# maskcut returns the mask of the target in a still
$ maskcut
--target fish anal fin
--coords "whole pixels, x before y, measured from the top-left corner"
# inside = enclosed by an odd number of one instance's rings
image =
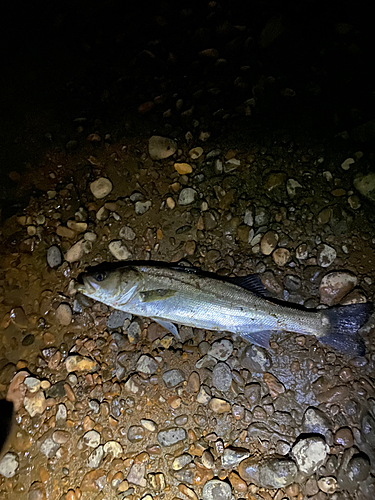
[[[177,327],[172,323],[168,321],[157,318],[150,318],[154,321],[173,334],[176,338],[176,339],[180,341],[181,339]]]
[[[271,348],[270,347],[269,343],[270,337],[276,332],[272,330],[264,330],[260,331],[248,332],[245,333],[239,332],[239,335],[247,341],[253,344],[255,344],[265,348],[267,349]]]

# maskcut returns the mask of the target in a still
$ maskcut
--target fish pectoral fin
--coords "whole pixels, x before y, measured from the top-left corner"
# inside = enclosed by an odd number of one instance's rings
[[[156,289],[152,290],[148,290],[140,292],[139,293],[139,297],[142,302],[151,302],[153,301],[166,299],[171,297],[175,295],[176,291],[175,290],[167,289]]]
[[[270,336],[276,332],[272,330],[264,330],[260,331],[242,333],[242,332],[238,334],[247,341],[253,344],[255,344],[268,349],[270,347],[269,344]]]
[[[176,338],[176,339],[180,341],[181,339],[177,327],[172,323],[168,321],[157,318],[150,318],[154,321],[173,334]]]

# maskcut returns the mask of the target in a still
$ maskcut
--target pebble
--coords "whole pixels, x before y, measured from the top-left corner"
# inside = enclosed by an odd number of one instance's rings
[[[194,147],[196,148],[192,148],[189,152],[189,156],[192,160],[196,160],[197,159],[201,156],[202,156],[203,152],[203,148],[201,147]]]
[[[115,458],[117,458],[121,456],[123,452],[123,449],[120,443],[116,442],[118,441],[110,440],[112,441],[107,441],[104,446],[104,451],[105,455],[109,454]]]
[[[30,393],[34,393],[38,391],[39,391],[41,384],[40,380],[34,377],[26,377],[23,383],[28,389]]]
[[[71,323],[72,319],[72,310],[69,304],[65,303],[61,303],[57,308],[55,312],[55,317],[59,324],[64,326],[68,326]]]
[[[119,232],[119,234],[120,238],[121,238],[128,241],[133,241],[136,237],[136,235],[132,228],[128,226],[124,226]]]
[[[316,395],[317,400],[321,403],[336,403],[340,402],[348,397],[349,397],[349,390],[348,386],[344,385],[339,385],[341,386],[336,386],[324,392],[322,392]]]
[[[343,459],[343,466],[340,468],[337,479],[339,485],[341,489],[345,489],[350,492],[354,492],[358,488],[358,484],[364,481],[369,477],[370,471],[370,464],[367,456],[363,455],[359,455],[351,458],[347,466],[345,468],[345,462]]]
[[[134,443],[139,442],[143,440],[145,436],[145,430],[143,426],[133,425],[134,426],[130,426],[127,433],[127,437],[130,442]]]
[[[123,326],[126,319],[131,319],[131,315],[129,313],[125,312],[115,309],[110,314],[107,319],[106,323],[107,327],[111,329],[115,329]]]
[[[293,447],[291,451],[291,455],[295,460],[300,471],[310,476],[322,465],[323,465],[329,452],[329,447],[321,437],[316,436],[299,440]]]
[[[97,468],[98,468],[103,458],[104,454],[104,450],[102,445],[99,445],[89,456],[87,462],[88,467],[96,469]]]
[[[313,407],[309,407],[305,412],[302,421],[302,428],[305,433],[312,434],[319,434],[325,437],[332,428],[332,424],[328,417],[320,410]]]
[[[178,199],[178,204],[183,206],[191,204],[195,201],[197,194],[196,190],[192,188],[184,188],[180,193]]]
[[[18,456],[14,453],[10,452],[5,455],[4,456],[0,462],[0,475],[1,475],[7,478],[12,478],[16,473],[19,466]]]
[[[144,477],[146,470],[146,464],[142,463],[133,463],[128,474],[126,478],[129,483],[137,485],[143,488],[146,487],[147,483],[145,478]]]
[[[207,468],[208,469],[212,469],[214,466],[215,462],[214,458],[212,454],[209,450],[205,450],[202,455],[201,459],[203,466]]]
[[[155,373],[156,372],[158,367],[158,363],[155,360],[155,359],[148,355],[141,355],[141,356],[138,360],[136,367],[136,371],[143,373],[147,375],[151,375]]]
[[[141,202],[143,201],[137,201],[135,204],[135,213],[138,215],[142,215],[147,212],[150,208],[152,204],[152,202],[148,200],[148,201]]]
[[[167,158],[171,156],[175,153],[177,149],[177,145],[175,141],[169,138],[160,136],[152,136],[149,140],[148,148],[150,157],[154,160],[159,160]]]
[[[331,495],[331,494],[335,493],[335,492],[337,488],[337,482],[336,478],[332,477],[323,477],[318,480],[318,485],[320,490],[326,493]]]
[[[223,469],[231,469],[237,467],[238,464],[251,455],[247,450],[236,448],[228,448],[230,447],[224,449],[224,453],[221,456],[221,461]]]
[[[304,260],[308,258],[308,248],[306,244],[307,243],[303,243],[297,247],[296,252],[296,258],[300,260]]]
[[[256,460],[255,462],[254,458],[250,458],[243,461],[239,464],[238,470],[240,477],[248,483],[254,483],[259,486],[266,488],[272,488],[276,489],[285,487],[295,482],[296,477],[298,472],[296,464],[290,459],[269,458],[262,461]]]
[[[370,173],[366,175],[360,175],[354,179],[354,186],[360,194],[372,202],[375,202],[375,173]]]
[[[177,470],[179,470],[183,468],[191,462],[192,462],[193,458],[190,454],[186,453],[185,453],[181,455],[180,455],[174,459],[173,463],[172,464],[172,469],[176,471]]]
[[[186,175],[192,173],[193,170],[191,166],[187,163],[175,163],[174,166],[175,170],[181,175]]]
[[[261,385],[258,383],[252,383],[247,385],[246,385],[244,389],[244,395],[249,402],[251,406],[257,405],[260,401],[261,395]]]
[[[68,220],[67,223],[68,228],[71,229],[77,233],[84,233],[87,229],[87,223],[85,222],[78,222],[74,220]]]
[[[84,356],[78,355],[70,355],[65,361],[65,365],[68,373],[78,371],[78,372],[85,371],[92,371],[97,368],[97,363],[90,358]]]
[[[233,489],[238,493],[246,493],[248,488],[246,482],[241,479],[238,475],[238,474],[234,472],[230,472],[228,476],[228,478]]]
[[[56,454],[60,447],[60,445],[54,442],[52,438],[48,437],[50,438],[45,439],[43,443],[41,444],[40,449],[41,453],[45,455],[47,458],[51,458],[55,457]]]
[[[212,377],[212,384],[220,391],[224,392],[229,390],[232,382],[232,373],[230,367],[224,362],[218,362],[213,370]]]
[[[25,396],[24,401],[24,406],[27,411],[31,417],[41,414],[43,414],[47,406],[47,404],[44,393],[42,391],[38,391],[30,397]]]
[[[287,192],[290,197],[294,197],[297,193],[297,189],[301,189],[303,186],[296,180],[292,178],[289,178],[287,181],[286,186]]]
[[[285,392],[285,388],[284,386],[273,374],[269,373],[264,373],[263,375],[263,379],[267,386],[270,393],[271,397],[275,398],[280,394],[281,394]]]
[[[201,386],[196,399],[199,404],[204,404],[204,405],[208,404],[211,399],[211,392],[209,387],[203,385]]]
[[[354,443],[353,434],[349,427],[344,427],[337,430],[334,436],[334,443],[338,445],[342,446],[345,448],[350,448],[352,447]]]
[[[210,356],[211,356],[219,361],[226,361],[231,355],[233,351],[233,346],[232,342],[226,339],[221,339],[223,340],[215,341],[206,353]]]
[[[177,369],[173,369],[173,370],[166,371],[163,375],[163,380],[167,388],[171,388],[175,387],[180,384],[185,380],[185,376],[182,370]]]
[[[214,397],[209,402],[209,408],[214,412],[220,414],[228,412],[232,409],[231,408],[230,404],[226,401],[222,399]]]
[[[265,349],[261,347],[255,345],[251,345],[246,347],[240,359],[242,367],[247,369],[252,372],[260,373],[269,370],[271,366],[271,359],[269,355]]]
[[[202,500],[231,500],[232,496],[231,490],[231,486],[226,482],[216,479],[212,479],[205,484],[203,488],[202,495]]]
[[[285,248],[278,248],[272,253],[272,257],[274,261],[277,266],[282,267],[286,265],[290,258],[290,251]]]
[[[111,192],[113,188],[112,183],[109,179],[104,177],[100,177],[94,181],[90,184],[90,189],[95,198],[100,199],[101,199],[105,197]]]
[[[157,425],[153,420],[145,419],[141,419],[141,424],[144,428],[150,432],[155,432],[157,429]]]
[[[108,248],[112,255],[118,260],[126,260],[131,258],[131,254],[127,248],[123,243],[121,240],[114,240],[109,243]]]
[[[166,447],[171,446],[183,440],[187,437],[185,429],[180,427],[176,427],[172,428],[159,431],[157,437],[158,441],[161,446]]]
[[[46,255],[48,265],[52,268],[56,268],[60,266],[62,262],[62,254],[60,248],[56,245],[52,245],[52,246],[48,248],[47,253],[47,257]]]
[[[100,432],[98,432],[94,430],[90,430],[83,435],[82,440],[86,445],[92,448],[97,448],[100,444],[101,437],[99,433]]]
[[[273,231],[268,231],[268,232],[264,234],[262,238],[260,243],[261,247],[261,250],[264,255],[270,255],[275,249],[277,245],[278,241],[279,238],[277,233]]]
[[[65,256],[65,260],[70,263],[75,262],[80,260],[84,254],[84,249],[83,244],[86,240],[82,239],[77,242],[66,252]]]
[[[325,275],[322,280],[319,287],[319,291],[321,303],[331,306],[339,303],[357,284],[358,280],[356,276],[352,273],[340,271],[334,271]]]
[[[324,267],[329,267],[335,260],[337,255],[335,249],[332,247],[328,245],[324,244],[318,246],[317,253],[317,262],[319,266]]]

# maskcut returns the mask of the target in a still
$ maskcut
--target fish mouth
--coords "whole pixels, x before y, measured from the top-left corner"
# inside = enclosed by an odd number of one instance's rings
[[[77,284],[76,282],[75,287],[76,292],[79,292],[88,295],[95,293],[96,289],[95,285],[94,287],[89,277],[83,273],[82,273],[78,276],[77,280]]]

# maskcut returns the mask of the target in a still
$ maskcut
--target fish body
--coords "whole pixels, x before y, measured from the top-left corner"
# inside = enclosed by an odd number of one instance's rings
[[[344,352],[351,354],[363,354],[364,344],[357,331],[367,319],[371,311],[370,304],[358,304],[318,311],[302,310],[287,303],[275,302],[265,297],[265,291],[254,276],[235,280],[230,278],[223,279],[211,273],[203,273],[195,268],[173,267],[145,264],[130,263],[117,268],[105,270],[102,265],[98,269],[83,275],[82,282],[76,289],[82,293],[117,309],[141,316],[149,317],[165,326],[177,335],[178,333],[174,323],[210,330],[231,332],[240,335],[253,343],[268,347],[272,333],[285,331],[314,336]]]
[[[10,441],[13,436],[14,432],[15,425],[14,420],[14,407],[13,403],[5,399],[1,399],[0,402],[0,460],[2,459],[7,450]]]

